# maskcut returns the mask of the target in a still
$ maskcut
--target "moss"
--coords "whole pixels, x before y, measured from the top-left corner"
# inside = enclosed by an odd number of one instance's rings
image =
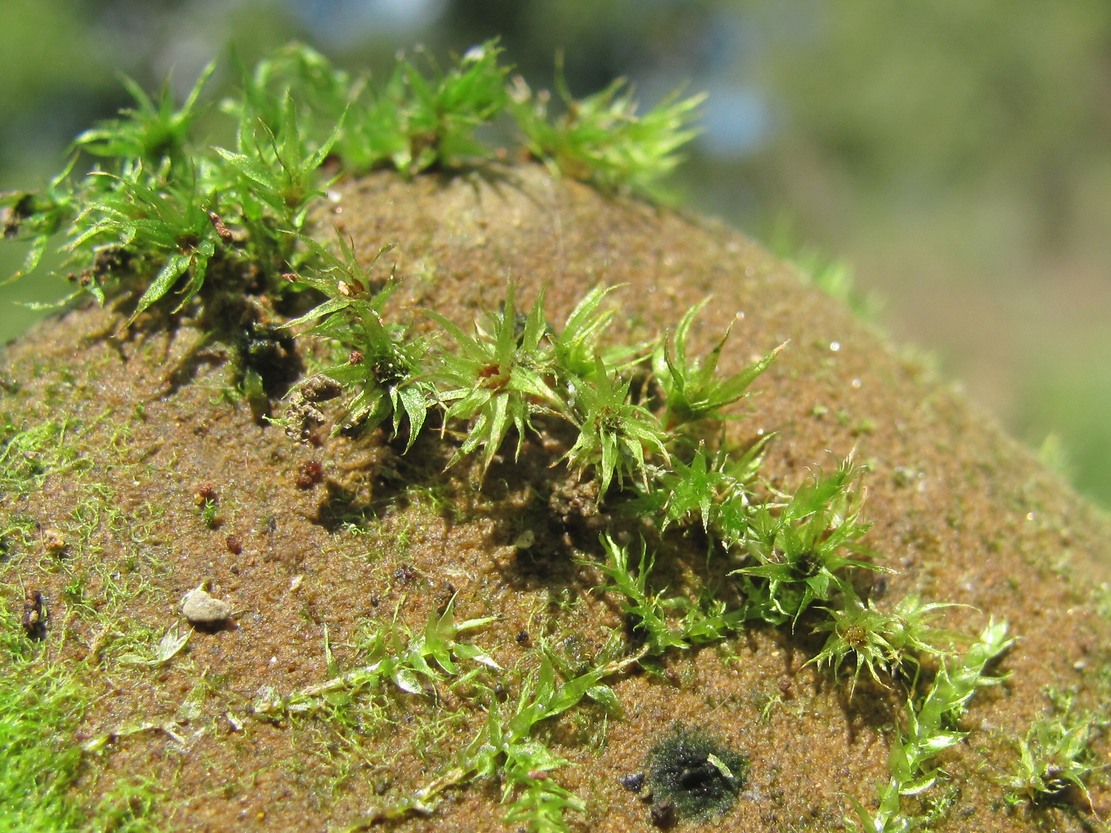
[[[311,132],[335,113],[282,93],[310,68],[334,105],[350,80],[305,51],[285,52],[243,83],[239,146],[210,155],[187,137],[195,97],[179,109],[136,93],[136,110],[83,136],[82,144],[120,167],[54,185],[25,231],[71,221],[85,289],[107,306],[71,312],[11,352],[9,395],[32,407],[2,434],[11,475],[1,505],[7,547],[32,549],[41,517],[73,539],[68,556],[17,565],[59,615],[42,640],[96,686],[130,683],[84,716],[87,809],[107,794],[124,812],[224,828],[247,816],[319,827],[322,812],[355,830],[383,819],[415,829],[431,811],[464,827],[500,800],[506,822],[539,832],[565,830],[596,801],[610,812],[597,829],[626,829],[644,810],[612,790],[612,772],[643,760],[644,726],[677,724],[648,757],[658,818],[714,819],[750,778],[768,800],[733,804],[740,825],[797,825],[807,812],[836,824],[850,795],[871,831],[990,816],[994,788],[977,776],[952,789],[932,759],[943,750],[954,773],[968,761],[962,715],[973,693],[1018,738],[1032,721],[1031,696],[1050,674],[1073,680],[1084,656],[1107,641],[1108,622],[1068,618],[1081,593],[1074,576],[1100,548],[1100,526],[945,393],[907,375],[871,335],[742,239],[639,202],[549,179],[539,167],[474,166],[473,128],[507,100],[494,47],[425,74],[402,63],[379,101],[433,119],[413,134],[394,121],[381,159],[401,172],[338,180],[327,206],[313,203],[325,159],[378,122]],[[667,168],[689,109],[670,104],[636,135],[628,98],[612,86],[561,126],[549,160],[581,173],[610,135],[655,146],[652,166]],[[212,581],[244,611],[234,628],[190,635],[172,626],[173,600],[200,581]],[[128,768],[176,785],[195,819],[129,792]],[[713,702],[720,726],[744,726],[754,766],[692,726]],[[1008,632],[974,608],[1013,619],[1024,650],[1008,653],[1009,689],[989,689]],[[259,765],[257,783],[221,797],[210,790],[213,776],[234,782],[245,758]],[[287,435],[270,423],[290,385],[301,408]],[[476,83],[467,104],[437,117],[440,97]],[[340,396],[307,389],[306,367],[330,375]],[[525,120],[546,117],[528,91],[515,91]],[[180,176],[193,156],[211,166],[197,182]],[[1085,534],[1062,542],[1072,512],[1081,511]],[[232,384],[251,410],[214,394]],[[208,666],[220,666],[225,685],[204,685]],[[978,741],[1003,757],[998,738],[977,732]],[[187,719],[197,741],[189,748],[176,724]]]
[[[536,826],[572,823],[582,802],[608,808],[616,818],[644,820],[645,807],[605,791],[605,779],[616,761],[643,760],[642,710],[683,708],[685,725],[692,725],[690,712],[716,702],[723,719],[745,722],[762,759],[782,743],[786,723],[800,723],[810,745],[821,744],[822,733],[808,715],[819,712],[836,725],[838,710],[826,711],[832,698],[847,696],[848,684],[832,684],[828,673],[810,686],[799,680],[773,689],[787,706],[760,713],[766,702],[727,696],[734,689],[769,691],[767,680],[811,672],[798,668],[822,646],[808,634],[827,615],[819,608],[835,604],[834,598],[811,599],[795,627],[784,627],[779,638],[793,650],[794,664],[781,659],[759,630],[727,616],[735,607],[718,608],[720,589],[738,578],[705,570],[708,538],[722,523],[720,497],[733,494],[759,506],[763,478],[770,478],[769,494],[802,495],[790,513],[792,523],[814,524],[807,540],[791,546],[799,564],[777,579],[796,598],[792,607],[784,595],[779,604],[793,613],[804,601],[807,583],[822,575],[814,555],[827,545],[831,556],[838,552],[813,515],[839,519],[847,541],[856,541],[856,529],[844,524],[860,507],[852,499],[824,505],[827,475],[798,476],[784,462],[782,440],[769,441],[745,466],[723,465],[716,455],[680,446],[668,453],[683,464],[667,471],[665,496],[651,526],[612,511],[636,493],[639,478],[614,479],[606,497],[569,479],[553,489],[551,461],[575,441],[547,415],[534,415],[517,464],[498,453],[480,486],[483,453],[440,474],[459,442],[426,433],[406,452],[406,433],[391,443],[381,431],[352,436],[320,431],[312,448],[300,450],[279,430],[254,423],[252,415],[212,396],[227,372],[219,362],[199,366],[196,377],[164,399],[143,390],[152,374],[134,374],[134,365],[117,361],[120,378],[98,344],[89,349],[103,379],[110,379],[129,421],[126,435],[110,417],[94,424],[80,450],[99,461],[92,471],[120,473],[107,490],[57,492],[56,505],[77,507],[81,535],[67,528],[75,543],[73,569],[42,584],[55,606],[88,630],[73,634],[86,649],[96,639],[97,609],[127,633],[96,642],[99,673],[137,675],[145,666],[123,666],[117,656],[154,660],[169,625],[159,607],[210,574],[246,611],[240,628],[217,635],[197,635],[158,669],[169,680],[183,680],[177,699],[154,689],[149,701],[130,704],[131,714],[174,715],[185,697],[199,727],[230,725],[222,714],[252,730],[220,740],[206,732],[205,767],[233,769],[240,755],[261,755],[292,778],[291,764],[277,752],[292,743],[310,742],[315,753],[296,763],[296,779],[327,792],[339,818],[354,819],[369,805],[400,812],[426,787],[448,790],[471,785],[461,802],[483,802],[481,767],[459,777],[451,775],[460,750],[480,751],[476,738],[504,738],[493,763],[514,761],[505,812]],[[450,596],[449,584],[472,617],[501,616],[477,641],[505,671],[488,670],[457,687],[449,677],[427,683],[437,694],[415,702],[368,700],[388,706],[383,720],[342,697],[307,716],[267,729],[244,709],[272,656],[285,692],[303,692],[331,677],[321,626],[328,625],[332,658],[346,669],[364,667],[354,654],[356,623],[364,618],[379,624],[395,615],[402,633],[418,633],[428,615]],[[883,552],[899,552],[889,507],[907,504],[931,537],[910,551],[929,550],[935,571],[946,567],[940,555],[984,524],[970,497],[961,529],[936,529],[918,483],[935,483],[938,459],[920,446],[894,456],[896,461],[915,460],[913,485],[899,486],[894,465],[872,445],[875,467],[891,466],[884,476],[868,479],[879,504],[860,525],[878,516]],[[658,630],[659,674],[596,678],[595,673],[638,642],[619,639],[603,651],[609,634],[625,635],[619,613],[622,598],[639,607],[641,620],[656,616],[669,630]],[[790,419],[775,420],[782,385],[797,357],[788,348],[755,384],[765,392],[757,401],[739,403],[746,418],[723,423],[730,441],[749,448],[754,421],[791,427]],[[625,536],[630,593],[607,583],[599,589],[600,547],[591,523],[609,524],[612,536]],[[166,742],[155,732],[141,732],[107,748],[97,767],[132,761],[144,771],[160,771],[150,755]],[[851,712],[874,708],[863,719],[870,727],[909,720],[895,692],[878,687],[848,701]],[[747,776],[770,795],[799,779],[821,777],[805,754],[779,750],[790,762],[771,783],[770,769],[755,766]],[[842,789],[870,804],[860,785],[885,778],[884,758],[854,746],[846,765],[853,774]],[[194,658],[226,645],[236,650],[214,654],[229,671],[227,687],[190,700],[198,673]],[[544,660],[541,646],[577,633],[578,647],[542,688],[536,675]],[[374,535],[347,535],[345,526],[318,522],[336,494],[347,494],[359,522]],[[227,513],[217,534],[198,521],[197,488],[212,482]],[[897,596],[874,599],[885,614],[914,588],[925,599],[931,587],[911,570],[909,585],[903,573],[878,574]],[[134,348],[150,361],[192,342],[191,330],[152,335]],[[381,795],[373,797],[355,773],[385,747],[395,754],[392,784],[381,782],[389,774],[372,766]],[[736,659],[724,677],[712,652],[699,653],[664,644],[671,629],[680,641],[724,644]],[[766,335],[746,332],[740,357],[722,353],[724,379],[742,371]],[[140,495],[157,508],[139,527],[119,522],[134,506],[131,481],[141,482]],[[535,720],[546,690],[548,697],[579,697],[563,716]],[[852,426],[824,425],[812,441],[826,445],[865,440],[851,435]],[[161,591],[148,598],[129,592],[127,561]],[[656,558],[639,590],[638,535],[643,531]],[[820,459],[820,451],[806,448],[807,434],[792,434],[789,449],[801,459]],[[767,805],[739,801],[732,812],[752,825]],[[97,716],[93,737],[125,727],[129,718]],[[184,760],[179,778],[187,794],[198,790],[194,761]],[[561,310],[544,316],[564,321],[583,294],[563,293]],[[321,482],[299,487],[306,459],[320,464]],[[904,686],[886,657],[875,672],[886,685]],[[439,738],[434,758],[423,757],[410,737]],[[789,500],[768,506],[767,530],[775,530]],[[341,420],[342,402],[324,403],[325,427]],[[517,721],[530,727],[516,744],[504,743],[505,733]],[[442,292],[466,272],[460,264],[443,270]],[[588,693],[624,707],[624,721],[591,700]],[[108,582],[84,561],[119,553],[106,563]],[[823,805],[823,817],[840,818],[845,802],[835,798]],[[234,798],[211,797],[212,807],[252,802],[245,792]],[[885,420],[879,420],[869,443],[888,440]],[[146,554],[153,546],[164,566],[147,571]],[[472,306],[449,307],[460,322],[474,316]],[[265,779],[249,795],[276,796],[278,788],[265,786]],[[453,801],[438,805],[445,821],[459,811]],[[823,576],[811,593],[825,593],[837,583]],[[413,304],[410,285],[399,287],[401,306]],[[527,550],[517,547],[524,526],[534,534]],[[224,546],[228,534],[241,540],[238,554]],[[766,549],[767,567],[780,566],[773,548]],[[241,518],[272,518],[267,525],[242,524]],[[492,702],[497,704],[498,720],[484,726]],[[134,401],[145,401],[143,419],[134,419]],[[546,598],[569,599],[566,608],[544,604]],[[543,790],[528,773],[547,772]],[[987,595],[979,602],[989,608],[1002,602]],[[180,347],[156,349],[159,337]],[[945,616],[961,619],[963,609],[947,609]],[[924,683],[934,662],[926,651]],[[180,430],[163,434],[168,417]],[[1025,686],[1030,669],[1012,680]],[[687,361],[705,356],[692,346]],[[489,260],[468,257],[469,268]],[[66,481],[46,478],[48,489]],[[968,810],[960,798],[953,814]],[[904,815],[920,808],[908,800]],[[932,635],[921,643],[940,648]],[[717,337],[729,323],[717,321]],[[412,826],[406,811],[398,823]],[[861,549],[852,558],[873,558]],[[97,449],[100,438],[116,438]],[[937,797],[950,794],[938,784]],[[994,557],[1009,557],[1004,547]]]
[[[160,786],[140,778],[120,780],[91,805],[76,790],[89,770],[88,756],[72,740],[98,693],[85,682],[77,670],[51,659],[36,640],[29,639],[29,634],[9,625],[20,618],[6,609],[0,643],[4,661],[0,669],[0,743],[4,750],[4,766],[0,775],[0,828],[11,830],[33,830],[48,833],[76,830],[154,830],[147,819],[164,792]]]
[[[0,740],[5,750],[5,764],[0,782],[0,819],[6,829],[57,831],[74,828],[81,818],[78,808],[66,798],[66,792],[76,778],[82,757],[79,749],[67,743],[64,738],[76,728],[90,696],[73,678],[43,667],[44,663],[26,659],[14,661],[10,654],[20,640],[19,634],[5,633],[5,665],[0,674]],[[5,610],[5,619],[16,621],[19,617]]]

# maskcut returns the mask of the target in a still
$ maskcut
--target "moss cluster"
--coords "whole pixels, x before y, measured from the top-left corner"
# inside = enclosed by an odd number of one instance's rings
[[[223,104],[236,133],[233,146],[212,148],[195,136],[208,70],[180,108],[132,88],[135,108],[79,137],[75,147],[103,164],[74,177],[75,162],[41,194],[6,195],[4,232],[32,236],[31,269],[56,233],[65,233],[78,288],[103,302],[131,297],[126,327],[176,292],[179,310],[235,322],[232,363],[242,392],[262,417],[290,387],[286,429],[303,438],[324,422],[318,403],[342,396],[341,434],[389,433],[398,458],[427,449],[417,441],[438,428],[438,460],[474,466],[478,485],[511,446],[513,459],[542,470],[559,469],[566,488],[581,488],[595,517],[594,536],[576,540],[577,563],[598,580],[591,589],[625,614],[629,633],[574,663],[542,639],[522,669],[507,675],[495,654],[469,642],[469,633],[494,621],[483,617],[456,622],[450,601],[417,634],[385,625],[364,636],[357,666],[341,672],[325,634],[328,681],[292,691],[268,691],[250,707],[259,720],[332,719],[354,704],[384,712],[391,698],[450,691],[461,712],[487,716],[471,743],[423,787],[376,810],[352,828],[434,811],[446,790],[496,778],[509,822],[542,833],[566,830],[587,803],[558,780],[566,761],[547,740],[548,729],[563,715],[589,708],[615,716],[621,707],[610,683],[633,668],[655,673],[669,659],[698,646],[720,644],[761,624],[820,636],[808,663],[852,672],[845,693],[850,701],[861,678],[900,693],[907,709],[891,741],[890,778],[878,785],[875,811],[856,803],[857,820],[871,832],[906,830],[923,820],[903,799],[925,793],[944,777],[935,760],[969,735],[959,722],[975,692],[998,681],[991,666],[1012,644],[1006,623],[990,620],[975,637],[960,637],[935,623],[952,605],[909,595],[889,603],[871,595],[869,578],[889,570],[867,546],[860,467],[850,455],[831,471],[771,484],[760,469],[770,438],[731,443],[720,427],[776,358],[777,347],[733,373],[718,373],[728,329],[700,356],[692,347],[701,302],[645,342],[613,344],[611,290],[599,285],[580,296],[561,325],[548,311],[543,291],[519,308],[516,286],[468,327],[434,311],[415,318],[391,307],[400,282],[365,265],[351,242],[322,243],[310,211],[334,180],[388,165],[406,176],[482,163],[476,130],[505,112],[512,116],[530,153],[555,168],[601,185],[648,192],[674,163],[696,101],[670,101],[640,119],[620,84],[568,105],[566,115],[550,117],[547,100],[509,77],[492,42],[467,53],[446,70],[402,60],[384,85],[361,84],[305,48],[290,48],[244,77],[241,93]],[[707,820],[726,812],[744,785],[749,761],[700,732],[679,726],[658,742],[645,766],[662,818]],[[1023,748],[1024,776],[1012,785],[1034,803],[1042,793],[1082,790],[1095,770],[1085,759],[1090,732],[1033,735]],[[25,492],[44,475],[43,437],[9,421],[0,440],[8,487]],[[119,660],[149,668],[170,662],[189,638],[169,629]],[[705,552],[703,567],[688,566],[677,589],[656,572],[693,542]],[[208,529],[219,528],[218,503],[206,498],[198,512]],[[302,380],[302,356],[325,355],[317,375]],[[1063,756],[1075,765],[1062,776],[1037,762]],[[12,520],[0,536],[27,538],[31,531]],[[60,473],[70,463],[59,456],[47,468]]]
[[[425,55],[426,69],[403,57],[383,84],[349,75],[309,48],[294,44],[243,75],[239,91],[220,104],[234,142],[227,148],[198,133],[208,109],[201,95],[216,65],[209,65],[179,108],[166,87],[156,99],[131,82],[127,83],[135,104],[115,118],[79,135],[69,165],[41,192],[10,192],[0,196],[4,237],[27,237],[33,242],[23,272],[33,270],[56,235],[63,234],[75,294],[90,293],[102,303],[125,275],[138,278],[141,294],[129,321],[174,292],[178,310],[201,292],[209,275],[218,273],[220,286],[206,295],[263,291],[280,295],[302,287],[288,287],[282,277],[313,258],[304,238],[310,209],[336,180],[389,166],[409,176],[426,170],[459,170],[489,157],[475,131],[503,116],[513,119],[528,151],[554,168],[610,188],[652,192],[677,162],[676,150],[694,134],[687,126],[699,100],[669,101],[639,117],[633,97],[618,84],[582,102],[566,98],[567,115],[549,116],[546,95],[535,95],[500,62],[501,49],[491,41],[467,52],[445,71]],[[96,164],[86,173],[77,168],[91,158]]]

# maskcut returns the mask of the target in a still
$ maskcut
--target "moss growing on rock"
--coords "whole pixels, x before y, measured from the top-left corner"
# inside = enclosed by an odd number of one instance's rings
[[[873,332],[745,238],[711,223],[553,175],[547,166],[485,162],[447,174],[338,174],[330,196],[291,218],[312,240],[292,263],[240,249],[226,211],[209,222],[216,246],[238,251],[229,284],[179,273],[186,299],[174,313],[150,294],[169,262],[133,259],[104,276],[104,306],[72,307],[3,352],[4,455],[18,464],[0,497],[5,608],[19,617],[27,590],[42,594],[49,617],[45,633],[2,670],[9,682],[34,664],[81,685],[84,710],[74,735],[45,738],[44,748],[79,749],[84,768],[65,783],[69,807],[90,808],[146,776],[130,807],[156,829],[358,830],[380,822],[411,830],[517,829],[647,830],[645,808],[618,781],[644,762],[645,738],[678,721],[746,750],[750,795],[729,817],[744,829],[836,829],[853,816],[869,829],[1083,830],[1105,811],[1107,791],[1099,776],[1111,630],[1097,586],[1110,580],[1108,522],[937,381],[891,352]],[[1009,802],[1020,741],[1047,709],[1047,687],[1066,691],[1094,729],[1083,734],[1083,802]],[[182,632],[178,600],[202,583],[235,611],[228,624],[136,664],[137,649]],[[611,414],[633,414],[647,426],[637,447],[619,419],[599,419],[598,459],[572,456],[590,399],[577,395],[602,357]],[[368,376],[354,321],[385,346],[403,337],[414,342]],[[255,364],[231,330],[294,334]],[[690,434],[678,424],[715,396],[735,410]],[[66,426],[53,453],[32,442],[34,425]],[[729,787],[743,768],[716,751],[702,751]],[[619,312],[575,317],[606,285]],[[294,438],[259,415],[279,415],[289,386]],[[471,409],[456,377],[467,372],[486,383]],[[429,368],[438,351],[472,357]],[[306,333],[355,309],[368,315]],[[46,529],[67,542],[62,551],[44,545]],[[250,401],[225,394],[231,377]],[[305,146],[308,159],[334,139]]]

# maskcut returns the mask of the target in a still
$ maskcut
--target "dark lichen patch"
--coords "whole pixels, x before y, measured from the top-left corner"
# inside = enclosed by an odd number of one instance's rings
[[[703,732],[676,723],[650,751],[646,765],[645,782],[652,792],[652,822],[658,826],[669,826],[676,821],[703,821],[724,815],[732,808],[746,781],[749,765],[746,757],[730,749]]]

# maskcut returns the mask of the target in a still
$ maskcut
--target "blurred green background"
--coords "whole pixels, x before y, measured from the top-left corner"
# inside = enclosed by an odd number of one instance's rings
[[[68,143],[79,131],[128,103],[117,76],[124,72],[152,90],[171,72],[173,86],[185,91],[209,59],[224,58],[216,83],[232,83],[231,51],[248,63],[291,38],[302,39],[343,65],[383,71],[396,51],[422,42],[439,56],[500,34],[507,58],[535,86],[551,86],[555,52],[563,51],[569,87],[578,95],[595,91],[618,75],[630,78],[647,106],[678,87],[709,93],[699,137],[675,185],[687,206],[722,217],[759,239],[797,251],[804,245],[851,264],[859,293],[879,300],[878,323],[896,339],[928,349],[944,375],[961,381],[974,401],[1000,416],[1014,435],[1046,450],[1084,492],[1111,506],[1111,100],[1111,2],[1095,0],[1046,3],[1023,0],[946,0],[912,4],[878,0],[838,3],[801,0],[289,0],[4,0],[0,5],[0,189],[36,188],[61,168]],[[0,341],[21,332],[36,316],[10,301],[57,298],[66,285],[46,269],[6,288],[0,306]],[[0,275],[14,273],[22,254],[19,243],[0,246]]]

